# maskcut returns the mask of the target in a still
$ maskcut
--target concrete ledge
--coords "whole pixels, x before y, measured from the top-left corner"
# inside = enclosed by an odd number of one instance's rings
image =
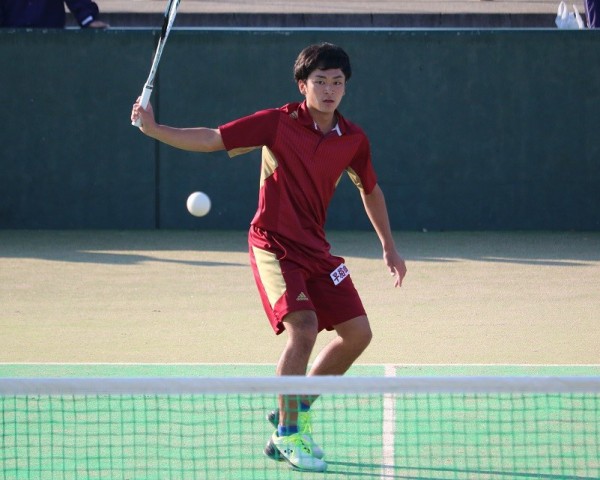
[[[227,13],[180,13],[176,20],[175,27],[221,27],[240,28],[245,27],[258,28],[385,28],[555,28],[555,15],[545,14],[376,14],[324,14],[320,13],[294,14],[248,13],[231,14]],[[101,15],[101,19],[109,23],[112,28],[128,27],[159,28],[162,24],[163,13],[108,12]],[[73,17],[69,13],[67,26],[77,26]]]

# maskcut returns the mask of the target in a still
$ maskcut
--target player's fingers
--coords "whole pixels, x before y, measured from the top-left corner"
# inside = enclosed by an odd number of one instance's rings
[[[399,285],[399,277],[398,272],[396,268],[392,266],[389,267],[390,275],[393,277],[394,281],[394,287],[398,287]]]
[[[395,277],[395,287],[401,287],[402,283],[407,271],[406,267],[403,263],[398,266],[394,266],[393,269],[393,273],[392,273]]]
[[[401,287],[403,278],[396,268],[394,287],[396,288]]]
[[[131,119],[132,121],[136,121],[140,116],[139,112],[136,106],[133,107],[131,114]]]
[[[142,115],[140,112],[141,107],[137,104],[133,106],[131,114],[131,122],[136,125],[139,121],[139,123],[138,127],[143,131],[143,126]]]

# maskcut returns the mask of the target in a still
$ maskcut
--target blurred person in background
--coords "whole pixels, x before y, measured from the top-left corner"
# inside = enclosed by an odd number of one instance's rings
[[[91,0],[0,0],[0,27],[19,28],[64,28],[66,24],[65,3],[78,23],[83,28],[106,28],[110,25],[98,19],[99,13],[98,5]]]
[[[598,12],[599,4],[600,0],[585,0],[585,7],[587,20],[587,24],[588,28],[595,29],[593,28],[598,28],[599,19],[598,18]]]

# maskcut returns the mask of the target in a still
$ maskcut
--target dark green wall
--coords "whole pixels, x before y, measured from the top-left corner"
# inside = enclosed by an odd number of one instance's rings
[[[160,121],[179,126],[215,126],[262,108],[278,106],[300,98],[292,79],[291,66],[299,50],[308,43],[328,40],[344,46],[353,60],[354,73],[340,110],[370,135],[374,159],[395,229],[555,229],[600,230],[600,32],[547,30],[451,31],[216,31],[174,30],[164,53],[153,99]],[[231,159],[223,152],[207,155],[187,153],[154,143],[128,124],[130,109],[146,78],[158,34],[148,30],[70,31],[0,31],[0,121],[0,228],[246,228],[256,207],[259,170],[259,152]],[[369,228],[355,188],[346,180],[340,186],[329,213],[329,228]],[[185,209],[185,197],[195,189],[207,192],[213,200],[213,212],[202,220],[191,217]]]

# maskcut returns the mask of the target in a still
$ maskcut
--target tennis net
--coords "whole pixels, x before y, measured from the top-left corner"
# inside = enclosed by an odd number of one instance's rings
[[[600,478],[600,377],[285,377],[255,378],[41,378],[0,379],[1,436],[0,441],[0,480],[93,479],[178,479],[250,479],[362,478],[385,479],[596,479]],[[276,462],[263,455],[263,448],[275,429],[265,418],[277,405],[278,395],[320,395],[311,408],[313,439],[324,449],[327,473],[308,473],[291,470],[285,462]]]

